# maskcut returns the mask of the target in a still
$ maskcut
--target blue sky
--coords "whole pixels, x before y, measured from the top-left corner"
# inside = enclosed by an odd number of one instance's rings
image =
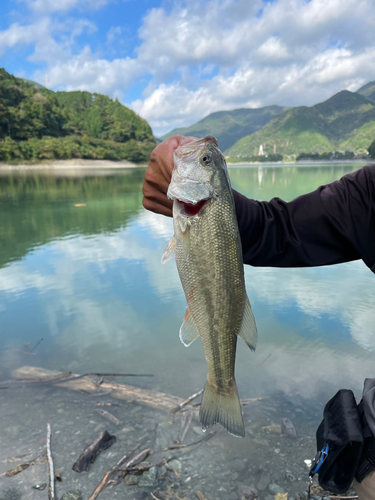
[[[213,111],[275,104],[291,106],[316,104],[343,89],[356,90],[365,83],[375,80],[375,2],[371,0],[199,0],[174,1],[146,0],[2,0],[0,7],[0,65],[13,74],[34,80],[45,85],[47,75],[50,88],[57,90],[87,90],[114,96],[148,120],[157,137],[175,127],[190,125]]]

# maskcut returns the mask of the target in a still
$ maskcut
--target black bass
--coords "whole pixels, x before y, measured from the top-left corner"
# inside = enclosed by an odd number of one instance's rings
[[[187,347],[200,335],[208,367],[208,374],[200,409],[200,420],[204,429],[218,422],[230,433],[243,438],[245,431],[234,373],[237,336],[241,337],[251,349],[255,350],[257,339],[257,329],[245,287],[242,250],[235,210],[235,206],[225,159],[219,149],[215,138],[208,136],[181,146],[175,151],[173,172],[167,195],[173,202],[174,236],[167,246],[162,258],[163,264],[175,253],[178,271],[187,301],[187,309],[180,331],[180,340]]]

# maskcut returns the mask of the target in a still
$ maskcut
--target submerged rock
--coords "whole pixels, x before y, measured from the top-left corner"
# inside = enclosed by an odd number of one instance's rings
[[[279,493],[285,493],[283,488],[274,483],[270,483],[268,487],[272,494],[273,493],[275,495]]]
[[[286,418],[284,418],[282,419],[281,430],[282,434],[287,436],[295,438],[297,437],[296,430],[293,424],[290,419]]]
[[[293,475],[291,471],[287,470],[285,472],[285,477],[288,481],[292,482],[296,480],[295,476]]]
[[[138,484],[139,480],[139,477],[135,475],[131,474],[127,474],[124,479],[125,483],[125,484],[129,486]]]
[[[138,482],[138,485],[141,487],[155,486],[157,484],[158,476],[158,471],[156,466],[153,466],[147,471],[143,473]]]
[[[269,475],[262,475],[259,481],[256,486],[259,491],[265,491],[269,484],[271,479]]]
[[[60,500],[82,500],[82,495],[80,491],[71,491],[64,493]]]
[[[240,485],[239,484],[238,490],[241,500],[254,500],[258,498],[259,494],[256,488],[252,486]]]

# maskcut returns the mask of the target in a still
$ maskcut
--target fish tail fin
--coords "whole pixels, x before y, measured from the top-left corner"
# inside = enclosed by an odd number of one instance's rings
[[[245,437],[245,430],[237,387],[235,380],[225,394],[218,393],[215,387],[207,380],[206,382],[199,414],[200,420],[204,429],[212,426],[217,423],[221,424],[229,433],[237,437]]]

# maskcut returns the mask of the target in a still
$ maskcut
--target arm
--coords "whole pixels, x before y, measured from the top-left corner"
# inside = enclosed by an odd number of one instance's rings
[[[361,259],[375,272],[375,163],[343,177],[340,180],[319,188],[315,191],[299,197],[288,203],[276,198],[267,203],[248,199],[234,191],[237,215],[243,248],[244,262],[255,266],[298,267],[327,265]]]

